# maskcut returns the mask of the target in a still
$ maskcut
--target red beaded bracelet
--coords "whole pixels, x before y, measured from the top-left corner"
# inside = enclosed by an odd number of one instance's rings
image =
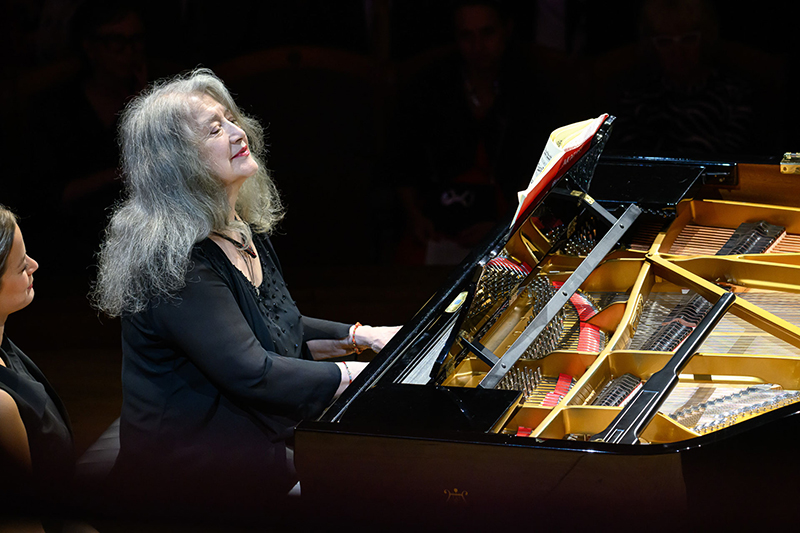
[[[352,374],[346,362],[342,362],[347,374],[349,382],[348,384],[352,384],[353,380]]]
[[[355,339],[356,329],[362,325],[360,322],[356,322],[353,327],[352,334],[352,338],[351,340],[356,354],[359,354],[363,352],[363,349],[359,348],[359,347],[356,343]]]

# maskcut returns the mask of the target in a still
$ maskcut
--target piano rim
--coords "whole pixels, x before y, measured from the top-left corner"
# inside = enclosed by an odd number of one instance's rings
[[[363,425],[344,422],[333,423],[317,421],[306,421],[297,426],[295,431],[301,443],[305,433],[356,436],[368,438],[385,438],[436,441],[440,442],[521,447],[535,449],[560,450],[566,452],[593,453],[642,456],[681,453],[710,446],[755,431],[764,426],[780,422],[800,414],[800,402],[780,407],[724,428],[706,434],[675,442],[632,445],[585,441],[574,441],[554,438],[526,437],[496,433],[485,433],[449,430],[426,431],[418,428],[380,429],[368,428]]]

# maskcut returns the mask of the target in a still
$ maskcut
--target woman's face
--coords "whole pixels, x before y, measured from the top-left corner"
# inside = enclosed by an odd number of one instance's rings
[[[33,274],[38,268],[38,263],[27,255],[21,232],[17,225],[13,242],[0,283],[0,318],[6,317],[12,313],[26,307],[34,298],[33,280]]]
[[[464,6],[458,9],[455,15],[456,40],[460,53],[468,68],[477,71],[493,71],[499,67],[505,52],[510,31],[509,27],[502,19],[497,11],[491,7],[479,5],[475,6]]]
[[[239,127],[230,111],[207,94],[192,96],[194,100],[194,116],[197,122],[201,139],[201,155],[211,167],[215,175],[229,190],[234,187],[236,191],[246,179],[255,174],[258,169],[258,164],[252,156],[250,152],[245,132]]]

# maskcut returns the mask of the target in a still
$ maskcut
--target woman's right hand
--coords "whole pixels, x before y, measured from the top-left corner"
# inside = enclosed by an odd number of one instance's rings
[[[353,361],[348,361],[344,362],[338,362],[336,363],[340,370],[341,374],[341,379],[340,384],[334,396],[334,400],[338,398],[342,393],[358,376],[366,367],[368,363],[367,362]]]
[[[380,351],[403,326],[382,326],[376,327],[365,325],[359,325],[358,327],[352,326],[350,333],[350,338],[353,339],[353,343],[361,349],[369,349],[376,353]]]

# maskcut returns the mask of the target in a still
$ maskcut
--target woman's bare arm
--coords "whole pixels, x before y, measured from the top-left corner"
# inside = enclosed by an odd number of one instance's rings
[[[31,474],[31,459],[26,430],[15,401],[6,391],[0,390],[0,463],[17,475]]]

